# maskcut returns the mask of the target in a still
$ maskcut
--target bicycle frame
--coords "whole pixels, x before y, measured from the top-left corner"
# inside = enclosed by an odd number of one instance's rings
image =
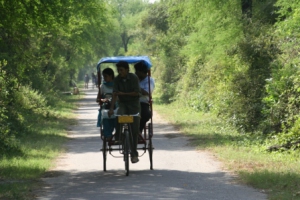
[[[134,117],[138,117],[139,115],[139,113],[138,113],[134,115],[116,115],[117,119],[118,117],[118,122],[121,127],[122,125],[122,129],[120,130],[122,134],[121,133],[122,141],[122,149],[123,157],[125,165],[126,175],[127,177],[129,174],[129,155],[131,152],[131,144],[133,144],[132,131],[129,124],[132,124],[134,121]]]

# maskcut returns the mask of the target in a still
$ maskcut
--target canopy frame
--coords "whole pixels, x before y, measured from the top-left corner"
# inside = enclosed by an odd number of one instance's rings
[[[130,64],[132,64],[140,62],[144,62],[144,64],[148,67],[148,71],[152,66],[152,64],[148,56],[117,56],[113,57],[107,57],[101,58],[97,64],[97,72],[100,72],[100,65],[103,63],[118,63],[120,61],[125,61],[129,63]]]

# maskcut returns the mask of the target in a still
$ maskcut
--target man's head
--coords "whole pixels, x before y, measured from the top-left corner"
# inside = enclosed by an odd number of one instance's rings
[[[142,62],[139,62],[134,65],[135,70],[135,74],[139,77],[140,80],[144,79],[147,75],[148,69],[146,65]]]
[[[126,78],[128,73],[129,73],[129,64],[125,61],[120,61],[115,65],[117,66],[117,70],[120,77],[125,78]]]

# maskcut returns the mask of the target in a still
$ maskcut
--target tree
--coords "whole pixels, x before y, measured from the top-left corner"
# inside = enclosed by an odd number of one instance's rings
[[[138,16],[143,10],[145,10],[149,3],[141,0],[108,0],[109,4],[116,10],[115,17],[116,17],[120,27],[119,31],[122,47],[124,49],[124,53],[128,52],[128,46],[133,38],[137,35],[135,29],[139,19]]]
[[[252,17],[252,0],[241,0],[241,4],[242,12],[243,16],[247,16],[245,17],[250,18]]]
[[[80,69],[88,63],[95,62],[110,49],[105,42],[109,35],[112,26],[110,20],[109,14],[103,1],[99,0],[88,0],[83,3],[71,0],[55,0],[51,1],[39,0],[30,0],[26,1],[12,0],[3,0],[0,5],[0,78],[0,108],[1,124],[7,124],[0,127],[0,134],[1,141],[7,141],[6,150],[10,149],[10,142],[9,138],[16,138],[18,134],[26,132],[29,125],[24,122],[24,118],[31,112],[39,112],[50,105],[55,105],[55,98],[59,90],[69,89],[69,85],[70,75],[74,76]]]

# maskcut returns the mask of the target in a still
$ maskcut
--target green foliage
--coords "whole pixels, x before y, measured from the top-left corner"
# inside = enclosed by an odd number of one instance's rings
[[[298,137],[296,133],[299,116],[299,60],[298,51],[300,42],[298,25],[299,19],[299,1],[276,0],[266,1],[252,1],[252,12],[251,19],[246,19],[242,14],[241,0],[231,1],[220,0],[216,1],[192,0],[183,1],[179,0],[173,1],[166,0],[148,7],[148,12],[144,13],[141,21],[137,28],[142,27],[138,32],[139,37],[135,39],[134,48],[131,52],[141,52],[152,56],[154,65],[153,75],[156,79],[157,84],[155,96],[159,102],[168,103],[175,101],[197,111],[214,113],[228,122],[235,125],[243,133],[261,132],[267,134],[280,134],[280,138],[290,138],[286,140],[282,139],[280,143],[296,141]]]
[[[46,97],[37,91],[30,88],[31,87],[26,86],[19,88],[19,89],[15,94],[15,99],[19,104],[20,109],[28,110],[38,114],[42,114],[45,115],[45,113],[48,109],[47,106],[47,102]]]
[[[276,60],[280,52],[277,38],[274,34],[276,17],[281,15],[275,12],[280,6],[274,5],[275,1],[253,1],[252,20],[244,20],[241,14],[241,1],[205,1],[197,0],[177,1],[164,1],[152,8],[156,10],[150,10],[153,15],[144,18],[144,24],[150,24],[156,34],[155,40],[159,50],[155,53],[159,59],[159,68],[154,70],[157,77],[160,99],[163,103],[176,100],[187,106],[199,111],[214,112],[228,121],[236,125],[241,131],[248,132],[278,130],[278,122],[282,123],[282,118],[270,125],[270,107],[267,96],[270,88],[268,80],[274,80],[273,76],[278,70],[275,63],[281,63]],[[154,17],[160,22],[169,22],[161,24],[153,22]],[[291,106],[280,106],[280,108],[291,108]],[[292,6],[297,10],[295,1]],[[279,109],[276,113],[282,113]]]
[[[47,105],[53,105],[59,91],[69,90],[69,81],[72,80],[76,81],[76,77],[81,67],[95,65],[101,55],[104,55],[111,51],[111,46],[107,44],[107,39],[114,24],[111,23],[112,19],[107,5],[101,0],[88,0],[84,2],[75,2],[72,0],[57,0],[51,1],[31,0],[25,1],[9,0],[5,0],[0,3],[1,16],[0,29],[0,79],[1,129],[0,133],[1,137],[1,148],[8,152],[10,148],[17,148],[18,137],[28,130],[32,124],[26,121],[30,114],[35,113],[39,113],[43,116],[47,115]]]
[[[116,37],[114,37],[115,41],[112,43],[115,43],[115,55],[122,55],[126,54],[130,50],[129,47],[135,37],[137,37],[137,33],[136,28],[141,14],[149,4],[148,2],[139,0],[110,0],[108,1],[112,7],[114,11],[114,15],[116,19],[116,26],[119,26],[119,29],[115,29],[116,33]],[[121,46],[124,49],[120,50]]]
[[[276,21],[278,17],[278,13],[275,11],[278,11],[278,9],[275,4],[278,1],[276,0],[261,0],[257,1],[252,1],[253,7],[256,8],[252,10],[253,14],[253,18],[255,21],[259,21],[264,24],[274,24]]]
[[[13,90],[10,88],[15,86],[15,81],[8,78],[6,71],[3,70],[3,68],[6,64],[6,61],[1,61],[0,64],[0,150],[3,156],[6,152],[17,152],[19,151],[18,146],[18,141],[15,136],[16,134],[15,130],[13,130],[14,126],[12,119],[11,107],[7,107],[6,105],[10,105],[11,104],[12,94]]]
[[[52,160],[65,150],[63,144],[67,141],[66,132],[67,127],[76,123],[72,112],[76,106],[73,102],[78,100],[78,96],[62,96],[59,100],[57,97],[55,106],[49,107],[45,110],[39,109],[34,109],[34,111],[26,109],[18,112],[24,117],[23,126],[27,128],[18,132],[16,136],[18,143],[17,147],[19,151],[6,150],[1,149],[0,164],[0,175],[1,179],[0,196],[1,199],[35,199],[34,195],[32,194],[32,190],[37,187],[40,183],[35,180],[39,179],[52,165]],[[25,93],[30,96],[28,99],[33,100],[36,106],[38,102],[40,107],[45,103],[42,96],[28,87],[20,90],[20,92]],[[27,105],[29,108],[31,105]]]
[[[298,54],[299,44],[299,31],[297,24],[300,16],[299,9],[300,5],[298,1],[288,1],[280,0],[275,4],[279,8],[277,13],[279,16],[278,21],[275,25],[275,31],[274,36],[276,39],[280,53],[272,66],[272,75],[270,79],[268,79],[266,86],[266,95],[263,100],[265,106],[263,111],[266,118],[263,124],[263,126],[267,132],[277,135],[271,138],[275,139],[271,142],[283,145],[289,145],[300,140],[299,135],[299,110],[300,106],[299,102],[300,96],[299,66],[300,62]]]
[[[260,29],[260,35],[248,31],[243,42],[242,40],[238,45],[237,53],[243,64],[239,71],[232,76],[232,80],[230,88],[236,96],[231,101],[232,105],[228,109],[228,114],[235,117],[233,120],[236,125],[246,132],[250,132],[257,131],[261,123],[264,119],[262,112],[264,105],[262,101],[265,95],[265,90],[266,80],[271,77],[271,68],[272,62],[278,51],[270,36],[262,33],[266,30]],[[263,27],[261,23],[259,27]],[[252,30],[250,28],[246,30]]]
[[[1,124],[0,128],[1,146],[0,144],[2,156],[13,152],[17,152],[21,153],[19,138],[27,134],[30,127],[35,125],[42,117],[46,118],[49,114],[46,100],[44,96],[28,87],[21,87],[17,90],[12,90],[10,95],[6,97],[3,94],[1,103],[6,100],[9,100],[9,103],[2,107],[0,111],[1,116],[0,120]],[[32,118],[33,114],[36,114],[40,116],[39,118]],[[4,86],[3,84],[0,85]]]
[[[145,29],[151,27],[153,27],[153,31],[166,33],[168,29],[169,29],[167,20],[168,20],[167,8],[166,5],[162,4],[153,4],[148,10],[147,15],[143,16],[142,23],[142,27]]]

